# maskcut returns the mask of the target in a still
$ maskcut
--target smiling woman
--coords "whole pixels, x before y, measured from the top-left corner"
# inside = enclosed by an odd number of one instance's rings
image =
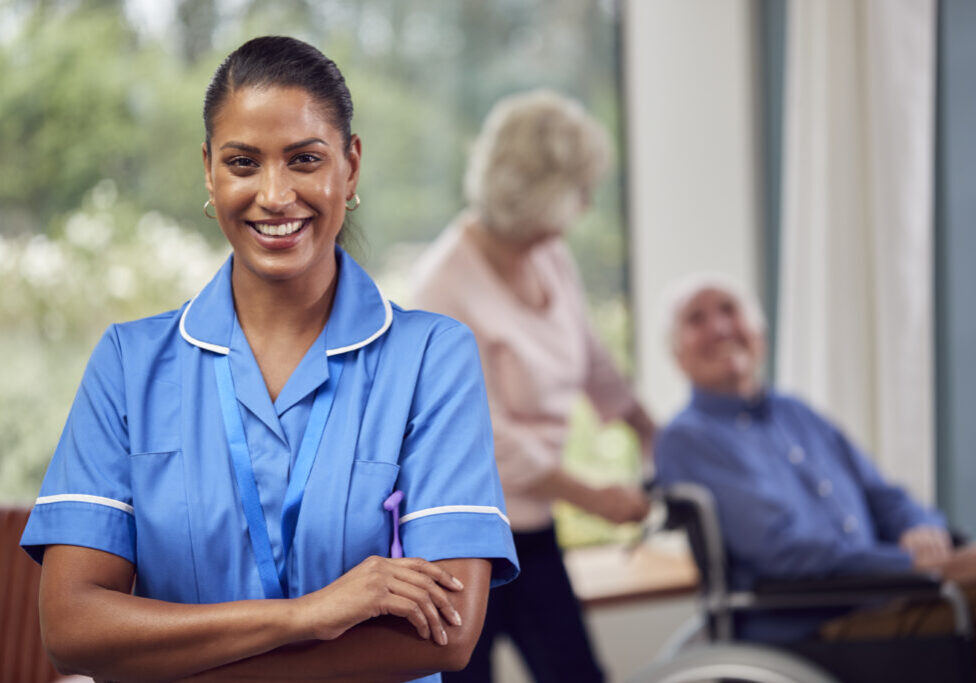
[[[490,421],[472,333],[454,320],[394,306],[337,243],[347,211],[356,207],[362,143],[350,131],[352,102],[339,69],[318,50],[295,39],[268,36],[247,42],[221,64],[206,95],[203,154],[206,188],[233,254],[209,284],[180,310],[109,327],[91,359],[21,542],[43,566],[40,602],[46,647],[60,670],[116,680],[275,678],[288,666],[289,676],[321,680],[407,680],[465,666],[481,628],[489,586],[510,581],[518,570],[491,447]],[[400,493],[402,510],[383,505]],[[406,558],[390,551],[398,536]]]
[[[239,87],[228,94],[209,127],[210,135],[202,147],[206,184],[222,231],[232,246],[238,266],[232,274],[239,316],[273,401],[316,336],[330,311],[336,274],[335,245],[343,225],[347,200],[356,196],[362,145],[357,135],[344,140],[342,130],[331,124],[329,109],[304,87],[252,86]],[[280,326],[265,326],[259,322],[271,308],[278,313],[278,299],[296,303],[300,315],[294,322],[297,341],[281,334]],[[309,310],[318,310],[323,318],[305,317]]]
[[[332,260],[332,249],[343,223],[346,202],[355,196],[361,153],[360,139],[354,135],[347,146],[314,97],[300,87],[245,87],[229,95],[216,120],[210,140],[203,148],[206,183],[222,229],[248,272],[260,278],[278,280],[312,276],[331,278],[335,273],[313,267]]]

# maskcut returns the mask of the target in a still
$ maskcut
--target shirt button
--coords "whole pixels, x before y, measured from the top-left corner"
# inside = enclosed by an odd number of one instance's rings
[[[789,461],[793,464],[799,464],[804,460],[805,456],[805,452],[803,448],[799,446],[794,446],[789,450],[788,457]]]
[[[848,534],[852,533],[856,530],[857,526],[857,519],[853,515],[849,515],[844,519],[843,526],[843,530]]]
[[[832,491],[832,481],[825,479],[820,481],[817,488],[818,494],[822,497],[827,497],[831,495]]]
[[[739,429],[744,430],[748,428],[751,424],[751,418],[749,414],[745,412],[743,412],[737,415],[736,424]]]

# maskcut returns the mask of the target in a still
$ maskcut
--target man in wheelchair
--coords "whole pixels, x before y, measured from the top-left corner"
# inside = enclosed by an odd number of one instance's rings
[[[691,401],[660,434],[655,451],[658,483],[690,482],[706,487],[714,498],[728,561],[728,582],[732,590],[749,590],[760,580],[896,573],[916,570],[934,573],[962,584],[973,605],[976,553],[973,548],[954,549],[942,515],[913,500],[904,490],[885,481],[868,458],[841,431],[799,399],[775,392],[758,378],[765,351],[765,322],[754,299],[720,276],[696,275],[670,287],[666,323],[675,360],[692,385]],[[811,638],[828,639],[881,638],[949,632],[952,628],[950,608],[936,601],[923,604],[893,604],[865,609],[838,608],[742,614],[736,617],[736,638],[771,643]]]

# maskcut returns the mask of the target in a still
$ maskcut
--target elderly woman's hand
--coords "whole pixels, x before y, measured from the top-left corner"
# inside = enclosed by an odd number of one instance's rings
[[[463,589],[463,584],[441,567],[419,558],[392,559],[373,556],[365,560],[325,588],[295,600],[302,621],[311,637],[321,640],[335,639],[357,624],[380,615],[392,615],[408,619],[422,639],[431,639],[441,645],[447,645],[448,639],[441,618],[456,626],[461,625],[461,618],[448,596],[448,591],[456,592]]]
[[[594,498],[588,509],[592,512],[614,523],[637,522],[642,520],[649,514],[650,506],[648,499],[642,490],[637,488],[615,485],[596,489]]]

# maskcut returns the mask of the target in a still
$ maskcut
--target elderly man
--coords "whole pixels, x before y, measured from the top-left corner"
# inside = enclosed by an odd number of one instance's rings
[[[696,275],[670,287],[668,329],[676,362],[693,385],[690,402],[661,433],[656,448],[657,473],[662,483],[693,482],[707,487],[715,497],[730,564],[730,582],[735,589],[748,589],[756,579],[922,570],[942,572],[951,578],[967,579],[973,576],[974,558],[972,551],[954,552],[941,515],[912,500],[904,490],[885,481],[867,457],[835,426],[798,399],[781,394],[763,385],[757,375],[765,354],[764,321],[756,303],[719,275]],[[744,638],[774,642],[813,636],[824,621],[839,614],[825,610],[815,616],[774,614],[752,617],[738,624]],[[834,621],[827,629],[838,636],[855,624],[858,631],[883,635],[892,624],[909,617],[930,623],[925,630],[939,629],[934,623],[943,618],[934,607],[922,615],[891,609],[853,615]]]

